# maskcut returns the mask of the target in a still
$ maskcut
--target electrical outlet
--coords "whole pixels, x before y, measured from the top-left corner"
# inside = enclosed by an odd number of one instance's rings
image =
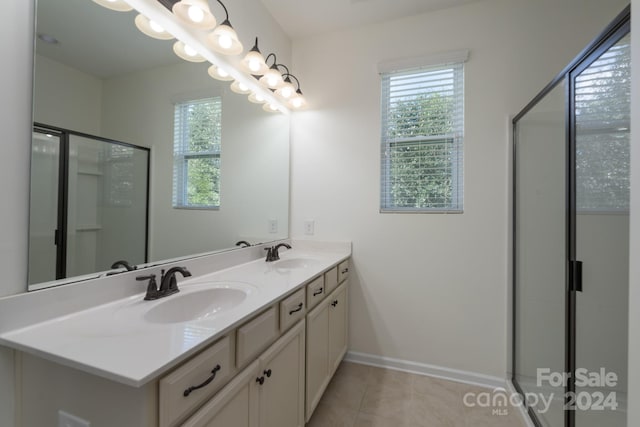
[[[90,422],[73,415],[59,409],[58,414],[58,427],[89,427],[91,426]]]
[[[277,233],[278,231],[278,221],[275,219],[271,219],[268,221],[268,225],[269,233]]]
[[[304,223],[304,231],[305,235],[312,235],[314,234],[314,230],[315,222],[314,220],[306,220]]]

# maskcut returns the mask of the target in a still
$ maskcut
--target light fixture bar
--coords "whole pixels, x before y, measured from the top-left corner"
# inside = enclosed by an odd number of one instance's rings
[[[178,40],[193,48],[210,63],[224,69],[233,79],[243,84],[253,93],[259,94],[266,102],[277,106],[282,113],[289,114],[291,109],[284,103],[272,92],[258,83],[249,73],[241,70],[240,61],[234,57],[225,56],[216,52],[207,43],[207,33],[184,25],[157,0],[123,0],[150,20],[152,20],[161,26]]]

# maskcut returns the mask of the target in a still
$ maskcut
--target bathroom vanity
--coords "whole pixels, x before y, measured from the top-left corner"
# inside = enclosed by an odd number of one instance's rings
[[[33,313],[24,313],[22,321],[13,321],[13,327],[0,331],[0,343],[17,351],[16,377],[19,389],[18,416],[23,426],[57,425],[60,410],[90,422],[92,426],[245,426],[302,427],[310,417],[347,349],[348,290],[350,244],[327,244],[292,242],[294,249],[282,251],[280,261],[268,262],[256,257],[263,251],[259,246],[240,250],[253,260],[238,263],[232,259],[240,254],[220,254],[182,262],[193,272],[193,277],[179,281],[180,293],[154,301],[143,301],[142,285],[135,285],[135,272],[97,280],[94,290],[108,285],[120,290],[104,290],[103,294],[126,292],[127,286],[137,291],[125,297],[111,297],[109,301],[92,302],[89,295],[76,296],[85,302],[71,302],[66,299],[72,294],[68,286],[0,300],[0,306],[9,307],[8,300],[14,298],[13,310],[30,307]],[[64,313],[41,305],[44,300],[55,306],[75,306]]]

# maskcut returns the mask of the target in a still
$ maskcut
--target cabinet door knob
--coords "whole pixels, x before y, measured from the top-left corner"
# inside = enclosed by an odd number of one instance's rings
[[[188,388],[184,390],[183,395],[186,397],[190,395],[193,391],[201,388],[206,386],[214,380],[218,371],[222,368],[221,367],[218,363],[213,369],[211,372],[211,376],[208,378],[202,383],[196,386],[191,386]]]
[[[270,369],[263,371],[264,375],[266,375],[267,378],[270,378],[272,374],[272,370]]]
[[[349,268],[346,268],[342,270],[341,273],[341,274],[345,274],[349,272]]]
[[[333,307],[337,306],[338,302],[338,300],[334,300],[331,304]]]
[[[264,376],[261,376],[256,378],[256,382],[257,382],[261,385],[263,385],[265,380]]]

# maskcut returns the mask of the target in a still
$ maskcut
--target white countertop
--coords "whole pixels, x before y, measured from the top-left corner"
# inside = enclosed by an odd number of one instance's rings
[[[293,269],[279,267],[279,261],[268,263],[260,259],[222,270],[186,279],[177,274],[180,293],[153,301],[143,301],[144,292],[86,309],[0,333],[0,344],[36,355],[46,359],[134,387],[139,387],[152,380],[205,347],[287,294],[302,286],[314,277],[350,256],[350,245],[334,245],[327,249],[315,244],[299,249],[281,250],[281,261],[296,258],[305,260],[304,264]],[[248,291],[246,299],[237,306],[225,311],[194,320],[174,323],[157,323],[146,320],[144,316],[148,310],[173,298],[209,287],[227,285],[242,287]]]

